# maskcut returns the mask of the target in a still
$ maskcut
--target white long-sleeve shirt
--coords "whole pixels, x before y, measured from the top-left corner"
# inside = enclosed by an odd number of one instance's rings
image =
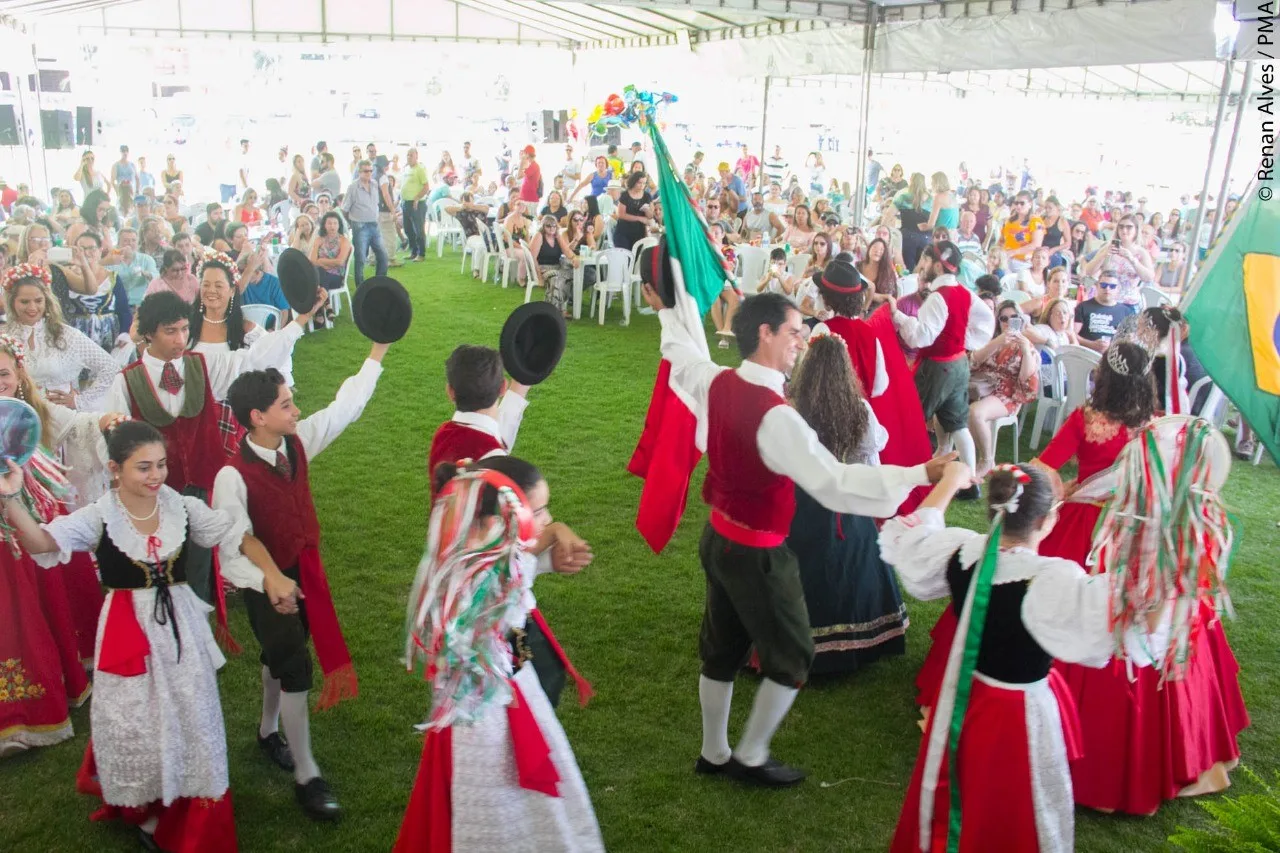
[[[224,400],[231,383],[241,374],[249,371],[274,367],[278,369],[290,359],[295,344],[304,331],[298,323],[289,323],[282,329],[267,333],[251,347],[225,352],[204,353],[211,394],[215,400]],[[160,388],[160,379],[166,362],[150,354],[149,350],[144,350],[141,359],[161,405],[170,415],[178,416],[185,402],[186,384],[174,395]],[[130,398],[124,375],[118,374],[104,400],[103,411],[131,413]],[[180,376],[184,376],[182,360],[172,361]]]
[[[373,394],[382,371],[381,363],[368,358],[357,374],[345,380],[330,405],[298,423],[296,435],[301,443],[309,464],[360,416]],[[232,466],[225,466],[216,475],[211,504],[215,509],[227,511],[235,520],[243,521],[246,533],[253,533],[253,525],[248,513],[247,487],[240,472]],[[263,591],[263,572],[241,552],[220,554],[222,577],[236,587]],[[246,444],[249,449],[269,464],[275,465],[277,452],[283,448],[283,439],[276,448],[264,448],[248,439]]]
[[[913,488],[929,482],[923,465],[910,468],[840,463],[821,443],[816,433],[790,405],[781,405],[768,410],[756,433],[756,446],[765,465],[772,472],[787,477],[825,507],[830,510],[874,517],[885,517],[894,514]],[[671,377],[693,404],[695,414],[700,420],[706,418],[711,382],[726,368],[705,360],[686,330],[669,308],[659,313],[662,330],[661,348],[663,356],[672,365]],[[736,369],[740,378],[782,394],[785,378],[782,373],[747,360]]]
[[[945,287],[963,287],[953,275],[943,275],[935,279],[929,295],[924,299],[916,318],[895,310],[893,316],[894,325],[903,343],[912,348],[919,349],[931,345],[942,332],[949,317],[949,310],[945,301],[938,291]],[[965,339],[965,349],[971,351],[977,350],[989,342],[994,334],[995,316],[981,299],[975,296],[971,299]]]
[[[873,385],[868,394],[869,397],[878,397],[884,394],[889,386],[889,379],[886,368],[883,350],[880,341],[876,339],[875,344],[876,359]],[[823,322],[819,322],[811,332],[811,336],[821,334],[832,335],[833,331]]]
[[[466,412],[456,411],[450,419],[454,422],[467,426],[498,439],[505,449],[496,449],[486,454],[483,458],[498,455],[507,455],[513,450],[528,402],[524,396],[510,392],[503,396],[499,406],[497,419],[479,412]]]
[[[32,326],[11,323],[4,328],[6,332],[21,340],[26,348],[26,369],[29,376],[42,392],[53,390],[66,392],[79,390],[81,371],[89,370],[89,385],[77,395],[75,407],[81,411],[99,411],[103,398],[120,368],[107,352],[100,346],[73,326],[62,324],[60,346],[49,341],[46,321],[42,319]]]

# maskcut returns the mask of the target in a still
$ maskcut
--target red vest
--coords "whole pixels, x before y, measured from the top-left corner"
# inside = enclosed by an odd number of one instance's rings
[[[497,438],[477,428],[450,420],[440,426],[433,437],[429,453],[428,479],[431,479],[437,466],[443,462],[456,463],[463,459],[478,460],[495,450],[505,450],[503,443]]]
[[[703,488],[703,498],[713,509],[741,527],[786,538],[795,510],[794,484],[790,478],[772,472],[765,465],[758,450],[756,436],[764,416],[774,407],[786,405],[785,399],[773,390],[745,381],[733,370],[724,370],[713,380],[709,389],[707,451],[709,467]]]
[[[166,439],[168,473],[166,484],[179,492],[191,485],[211,493],[217,473],[225,463],[226,456],[219,424],[219,407],[211,395],[207,367],[202,354],[188,351],[183,359],[198,359],[200,368],[204,374],[204,399],[199,411],[192,417],[175,417],[168,426],[153,423]],[[144,363],[140,360],[125,368],[123,374],[141,371],[140,379],[150,390],[153,406],[160,406]],[[146,420],[136,398],[126,375],[126,389],[130,402],[130,413],[133,419]]]
[[[849,352],[853,368],[862,386],[863,395],[870,400],[875,383],[876,373],[876,349],[877,337],[869,325],[863,320],[837,316],[823,321],[830,331],[843,339]]]
[[[246,446],[247,438],[243,440],[240,449],[227,460],[227,464],[241,474],[246,486],[248,514],[255,536],[262,541],[277,566],[283,570],[297,566],[299,554],[306,547],[318,548],[320,529],[309,486],[307,457],[300,441],[296,436],[285,436],[284,447],[292,468],[292,480],[285,479],[277,470]]]
[[[964,286],[958,284],[941,287],[934,293],[946,303],[948,316],[943,329],[935,341],[920,351],[920,358],[938,361],[950,361],[964,355],[966,334],[969,321],[970,310],[974,297]]]

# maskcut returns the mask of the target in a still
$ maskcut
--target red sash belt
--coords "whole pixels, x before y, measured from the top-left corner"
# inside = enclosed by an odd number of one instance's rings
[[[355,698],[358,694],[357,677],[340,627],[323,567],[317,548],[307,547],[300,552],[298,563],[300,583],[305,602],[307,622],[324,677],[323,685],[316,710],[327,709],[346,699]]]
[[[529,612],[529,616],[538,626],[557,657],[575,682],[579,696],[580,705],[585,706],[594,694],[592,686],[576,669],[571,662],[539,610],[535,608]]]
[[[721,535],[733,542],[749,547],[762,548],[771,548],[780,546],[785,542],[786,534],[755,530],[744,526],[732,520],[718,510],[713,508],[710,517],[710,521],[712,528]]]
[[[553,797],[559,797],[558,785],[561,779],[551,758],[550,748],[518,684],[513,680],[509,682],[513,697],[507,707],[507,712],[520,787]]]
[[[110,592],[110,600],[96,669],[118,676],[133,677],[147,673],[146,658],[150,653],[149,642],[136,617],[133,605],[132,589],[117,589]]]

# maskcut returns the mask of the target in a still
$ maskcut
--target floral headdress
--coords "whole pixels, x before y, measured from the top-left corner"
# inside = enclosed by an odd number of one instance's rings
[[[237,262],[225,253],[215,250],[210,247],[205,247],[202,259],[197,270],[197,276],[202,277],[204,271],[208,265],[213,264],[227,272],[230,278],[230,282],[233,288],[238,287],[240,274]]]
[[[20,339],[4,333],[0,333],[0,348],[7,349],[12,352],[13,356],[18,367],[25,368],[25,347]]]
[[[4,271],[3,286],[6,291],[11,290],[19,282],[32,278],[39,279],[47,289],[51,285],[51,273],[47,268],[37,264],[28,262],[19,264]]]

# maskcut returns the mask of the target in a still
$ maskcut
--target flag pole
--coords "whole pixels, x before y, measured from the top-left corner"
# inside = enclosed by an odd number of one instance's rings
[[[1231,171],[1243,117],[1251,92],[1253,60],[1248,60],[1245,65],[1241,92],[1238,101],[1231,136],[1229,140],[1222,182],[1219,195],[1219,202],[1216,208],[1210,232],[1211,245],[1221,226],[1229,190]]]
[[[1193,227],[1186,268],[1183,273],[1183,288],[1190,282],[1192,269],[1200,265],[1194,263],[1198,254],[1200,231],[1203,225],[1210,186],[1214,161],[1222,127],[1234,69],[1234,60],[1228,57],[1224,62],[1223,76],[1219,94],[1219,100],[1202,187],[1199,204]]]
[[[1212,269],[1211,259],[1216,260],[1215,255],[1227,242],[1228,232],[1235,227],[1233,223],[1238,223],[1244,219],[1243,214],[1246,207],[1254,203],[1254,189],[1257,183],[1256,172],[1247,185],[1242,196],[1244,200],[1224,227],[1223,233],[1217,235],[1217,239],[1212,242],[1204,260],[1197,269],[1195,277],[1188,285],[1179,300],[1179,308],[1184,314],[1193,301],[1205,279],[1207,270]]]

